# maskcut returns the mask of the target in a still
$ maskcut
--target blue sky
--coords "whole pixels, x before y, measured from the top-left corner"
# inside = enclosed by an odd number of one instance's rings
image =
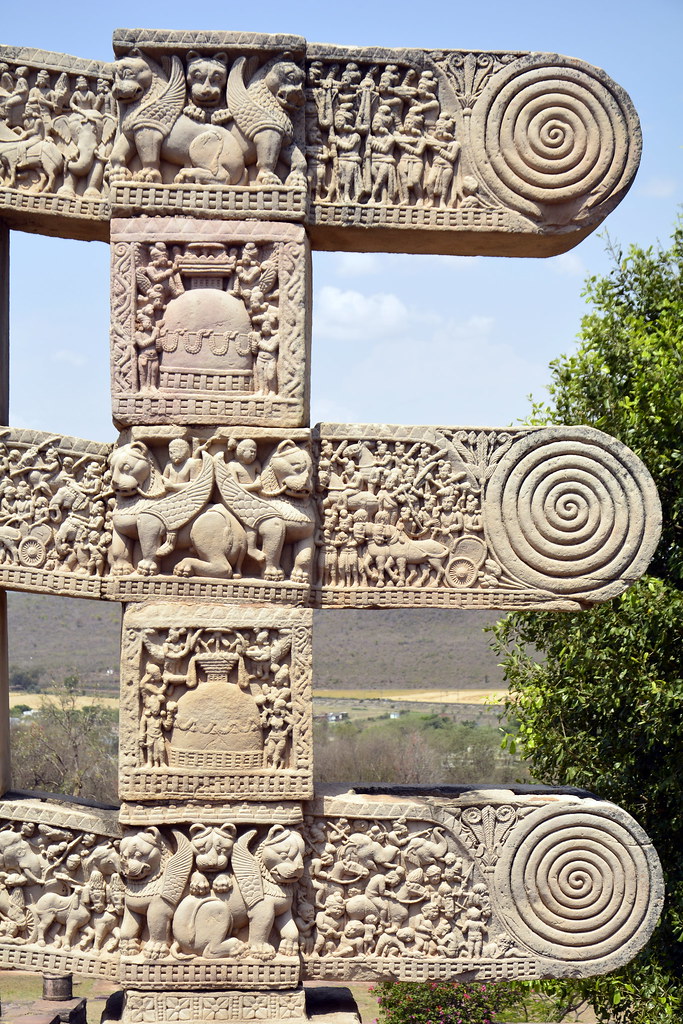
[[[586,275],[606,272],[605,240],[594,234],[566,255],[544,260],[314,253],[314,298],[312,420],[379,421],[398,423],[505,424],[526,416],[530,391],[542,398],[550,360],[572,348],[586,304],[580,295]],[[680,57],[683,22],[682,0],[653,0],[649,3],[575,0],[570,4],[491,2],[485,6],[438,0],[423,5],[348,0],[339,4],[271,3],[232,5],[210,1],[195,5],[167,2],[65,5],[35,0],[3,11],[0,42],[71,53],[83,57],[111,59],[111,32],[117,27],[197,28],[299,33],[312,41],[362,45],[528,50],[565,53],[601,66],[628,91],[641,117],[644,137],[643,162],[634,186],[606,224],[613,239],[625,245],[666,242],[683,198],[683,80]],[[114,439],[109,410],[108,347],[108,248],[105,244],[54,240],[17,232],[12,234],[12,423],[103,440]]]

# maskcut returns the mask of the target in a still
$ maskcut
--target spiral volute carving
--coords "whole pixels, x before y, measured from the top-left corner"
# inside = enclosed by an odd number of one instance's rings
[[[506,570],[521,583],[560,595],[606,599],[620,593],[644,572],[656,548],[661,527],[661,509],[653,481],[644,466],[626,446],[599,431],[586,427],[568,428],[544,428],[530,433],[514,444],[498,464],[488,484],[485,503],[485,527],[490,547]]]
[[[640,159],[641,139],[638,118],[628,96],[603,72],[577,60],[548,55],[528,55],[513,62],[494,76],[475,106],[472,117],[473,155],[489,187],[504,204],[553,223],[586,220],[598,206],[601,219],[621,198],[634,177]]]
[[[496,890],[500,895],[500,910],[518,942],[537,953],[566,961],[602,960],[634,953],[648,940],[662,904],[661,868],[655,852],[639,826],[622,809],[595,804],[592,808],[546,808],[530,815],[517,825],[496,868]]]

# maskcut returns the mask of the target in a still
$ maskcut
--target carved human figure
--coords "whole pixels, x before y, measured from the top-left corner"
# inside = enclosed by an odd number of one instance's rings
[[[178,438],[171,441],[168,447],[169,461],[163,471],[162,476],[167,491],[179,491],[198,476],[202,467],[202,459],[191,455],[191,446],[186,440]]]
[[[350,204],[357,200],[362,190],[362,162],[360,153],[362,140],[361,135],[355,128],[352,113],[339,109],[334,116],[334,128],[330,132],[330,141],[336,170],[338,195],[336,197],[337,201]]]
[[[409,111],[406,115],[402,128],[395,132],[394,138],[401,152],[398,162],[398,178],[400,201],[408,206],[414,198],[415,205],[422,206],[424,195],[422,183],[424,168],[424,153],[427,145],[427,141],[424,135],[424,122],[421,114]]]
[[[461,144],[455,140],[454,119],[443,115],[434,124],[431,134],[427,135],[426,142],[432,154],[431,164],[425,176],[425,206],[453,205],[455,196],[454,183],[455,170],[460,154]]]
[[[259,395],[278,394],[278,360],[279,336],[272,321],[266,318],[262,322],[260,332],[255,335],[252,349],[255,353],[254,372],[254,391]]]
[[[139,391],[159,389],[159,328],[155,324],[153,318],[143,311],[139,311],[136,318],[136,329],[134,337],[134,344],[137,351],[137,360]]]
[[[394,120],[391,108],[384,103],[379,108],[372,121],[372,133],[366,139],[366,152],[370,154],[370,171],[372,183],[370,202],[383,204],[396,202],[398,195],[398,182],[394,152],[395,140],[393,132]]]

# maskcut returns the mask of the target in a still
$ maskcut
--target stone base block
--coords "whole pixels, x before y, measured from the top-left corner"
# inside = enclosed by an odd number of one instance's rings
[[[281,1021],[302,1020],[306,1018],[306,1003],[303,986],[292,990],[259,992],[238,990],[220,991],[197,991],[149,992],[134,990],[126,992],[122,1019],[125,1024],[162,1024],[180,1021],[201,1024],[205,1022],[222,1021],[238,1024],[254,1021]]]

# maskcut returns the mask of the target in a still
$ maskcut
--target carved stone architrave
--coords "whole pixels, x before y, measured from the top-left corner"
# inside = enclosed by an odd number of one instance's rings
[[[6,797],[0,801],[0,863],[2,871],[0,914],[2,933],[0,937],[0,966],[47,973],[72,973],[116,982],[119,972],[119,932],[124,913],[124,885],[120,871],[118,845],[121,833],[116,810],[98,810],[73,803]]]
[[[354,791],[321,797],[305,806],[306,874],[302,877],[296,903],[304,947],[304,978],[319,980],[485,980],[582,977],[609,972],[628,962],[649,939],[661,910],[664,893],[660,864],[649,839],[633,819],[617,806],[585,794],[521,787],[519,792],[491,787],[443,787],[438,796],[420,787],[374,788],[366,795],[360,786]]]
[[[9,68],[0,85],[0,210],[16,227],[75,237],[106,238],[108,219],[146,214],[223,220],[300,221],[307,225],[314,249],[545,256],[565,252],[594,230],[627,193],[640,161],[641,137],[639,122],[628,95],[601,70],[574,58],[540,53],[364,48],[309,43],[297,36],[132,29],[114,33],[115,62],[109,65],[7,46],[1,56]],[[112,195],[109,204],[101,181],[105,164]],[[85,75],[86,86],[77,87],[78,73]],[[35,85],[42,68],[49,76]]]
[[[111,492],[107,459],[114,446],[58,434],[8,427],[0,429],[0,584],[6,588],[74,597],[98,598],[102,596],[103,578],[107,572],[111,533]]]
[[[616,206],[630,186],[639,163],[641,144],[639,121],[628,95],[600,69],[569,57],[543,53],[400,50],[309,44],[307,48],[307,146],[310,194],[308,221],[314,248],[527,256],[554,255],[579,242]]]
[[[427,607],[575,609],[619,595],[645,571],[658,543],[662,514],[654,483],[642,462],[622,443],[591,427],[500,428],[406,427],[324,424],[318,426],[315,453],[320,529],[315,600],[325,607]]]
[[[107,239],[110,213],[108,187],[103,176],[117,127],[118,113],[111,93],[112,64],[24,47],[0,46],[0,62],[3,66],[0,82],[0,214],[12,228],[79,239]]]
[[[306,173],[304,117],[304,69],[305,39],[296,36],[225,32],[178,33],[161,30],[127,29],[114,32],[113,91],[119,102],[122,121],[110,162],[113,216],[127,216],[139,214],[188,215],[197,218],[280,220],[303,221],[306,213]],[[152,110],[160,144],[151,152],[143,133],[148,127],[148,110]]]
[[[109,600],[139,601],[149,597],[257,602],[299,605],[308,603],[313,562],[316,518],[309,430],[300,428],[283,430],[255,427],[186,430],[163,426],[131,428],[111,455],[112,486],[116,500],[112,517],[111,573],[105,590]]]
[[[310,341],[310,252],[303,226],[278,222],[198,221],[188,218],[141,217],[114,220],[111,227],[112,271],[111,359],[113,414],[120,427],[138,424],[227,424],[296,427],[308,424]]]
[[[224,804],[234,801],[293,801],[312,796],[311,675],[311,610],[173,601],[129,604],[124,617],[121,673],[119,789],[122,799],[153,803],[152,815],[161,813],[166,821],[178,822],[178,809],[188,801]]]

